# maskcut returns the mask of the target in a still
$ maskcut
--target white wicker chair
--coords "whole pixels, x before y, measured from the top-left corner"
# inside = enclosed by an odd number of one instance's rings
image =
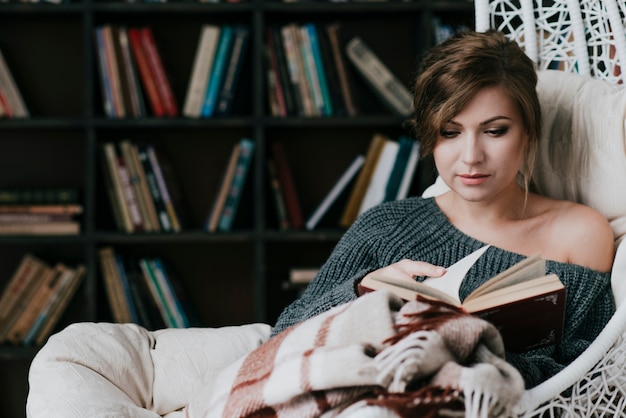
[[[626,71],[620,70],[626,61],[626,34],[624,28],[626,1],[607,0],[475,0],[476,30],[483,31],[492,28],[502,31],[521,45],[540,70],[559,69],[568,72],[574,72],[612,83],[622,85],[626,79]],[[540,385],[525,392],[516,409],[519,417],[546,417],[559,416],[576,417],[603,416],[620,417],[626,415],[626,303],[624,303],[626,290],[626,240],[620,240],[612,280],[618,310],[600,335],[582,355],[564,370]],[[626,140],[622,138],[617,149],[623,148],[623,159],[626,159]],[[587,196],[576,196],[577,200],[593,206],[593,201],[586,201]],[[626,194],[626,190],[619,189],[614,192]],[[567,389],[572,389],[567,396],[562,393]]]

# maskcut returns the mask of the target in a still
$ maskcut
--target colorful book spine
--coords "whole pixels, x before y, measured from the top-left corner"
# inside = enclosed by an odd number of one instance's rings
[[[249,41],[249,28],[243,25],[237,25],[233,27],[233,38],[231,51],[228,63],[225,69],[223,81],[215,110],[215,114],[219,116],[226,116],[230,114],[234,101],[241,74],[244,64]]]
[[[100,77],[103,100],[103,104],[105,116],[112,118],[116,117],[114,106],[113,94],[111,86],[109,74],[107,66],[107,62],[105,42],[103,28],[101,27],[95,28],[96,47],[98,59],[98,68]]]
[[[307,23],[304,27],[308,32],[308,36],[310,41],[311,51],[313,55],[313,59],[322,96],[322,114],[325,116],[331,116],[333,113],[333,106],[326,75],[320,43],[320,42],[316,26],[312,23]]]
[[[231,230],[238,207],[242,196],[245,183],[251,164],[254,155],[255,143],[251,140],[243,137],[240,141],[240,152],[234,175],[225,204],[218,225],[218,229],[223,232],[227,232]]]
[[[229,24],[222,27],[219,41],[211,71],[211,76],[208,84],[201,115],[203,117],[210,117],[213,115],[217,102],[218,96],[225,70],[231,48],[233,36],[233,28]]]
[[[211,76],[211,69],[220,35],[220,26],[207,24],[202,26],[200,37],[197,48],[184,104],[183,111],[184,116],[194,118],[200,117],[203,103],[208,83]]]
[[[130,43],[142,84],[144,88],[151,109],[154,116],[161,117],[166,115],[166,111],[158,90],[156,79],[152,72],[148,58],[143,45],[141,32],[140,28],[128,28],[128,34]]]
[[[170,221],[172,230],[175,232],[179,232],[181,228],[178,215],[165,180],[161,166],[154,146],[148,145],[146,149],[158,187]]]
[[[179,111],[178,104],[175,97],[162,60],[152,29],[149,27],[143,27],[140,31],[141,40],[149,64],[156,83],[158,92],[165,111],[165,115],[173,117],[178,116]]]

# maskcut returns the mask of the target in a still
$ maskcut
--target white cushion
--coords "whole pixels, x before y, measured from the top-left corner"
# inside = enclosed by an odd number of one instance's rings
[[[52,336],[34,358],[29,373],[30,388],[26,409],[28,418],[53,418],[118,417],[155,418],[165,415],[173,418],[178,410],[186,405],[198,390],[205,387],[223,368],[260,345],[269,338],[271,327],[265,324],[255,324],[217,328],[169,329],[152,332],[133,324],[77,323]]]

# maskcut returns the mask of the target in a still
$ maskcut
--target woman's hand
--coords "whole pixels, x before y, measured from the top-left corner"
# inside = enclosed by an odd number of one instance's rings
[[[409,281],[415,281],[415,278],[422,276],[433,277],[440,277],[445,273],[446,269],[443,267],[420,261],[417,261],[406,259],[400,261],[369,273],[365,277],[373,275],[387,277]]]

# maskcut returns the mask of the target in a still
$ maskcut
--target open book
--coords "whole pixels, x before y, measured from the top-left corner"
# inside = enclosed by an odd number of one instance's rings
[[[467,272],[486,250],[489,246],[485,246],[447,268],[445,275],[438,278],[428,278],[422,282],[410,282],[382,276],[368,276],[361,281],[358,286],[360,294],[381,289],[389,289],[404,300],[415,300],[418,295],[431,299],[439,300],[461,308],[467,312],[479,316],[495,325],[502,335],[507,351],[521,352],[561,342],[565,313],[565,287],[556,274],[546,274],[545,261],[538,254],[525,259],[493,277],[474,290],[461,302],[459,296],[460,285]]]

